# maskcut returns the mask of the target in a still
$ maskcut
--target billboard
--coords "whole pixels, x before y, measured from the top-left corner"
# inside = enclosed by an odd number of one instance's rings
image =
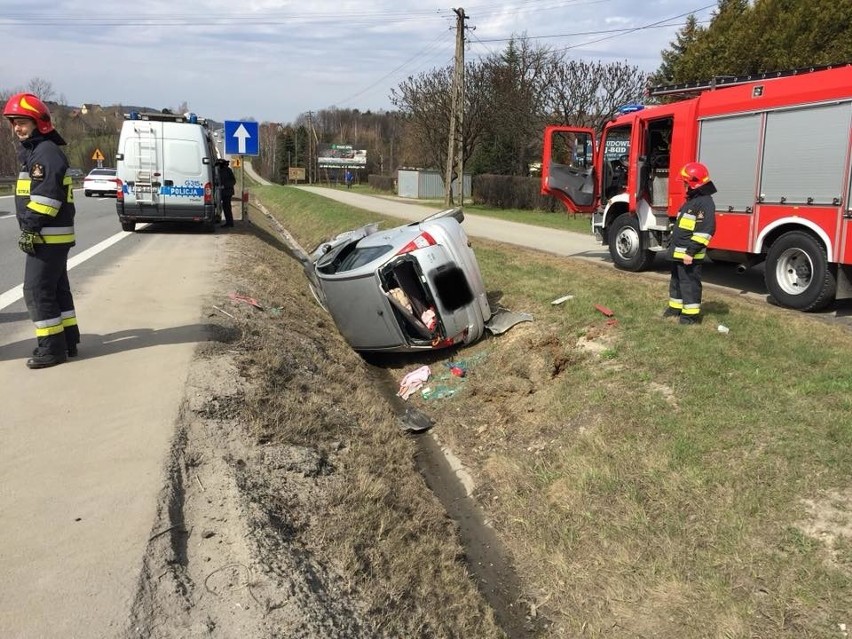
[[[357,169],[366,167],[367,151],[354,149],[351,145],[333,144],[326,144],[320,143],[317,148],[318,158],[318,166],[321,168],[350,168]]]

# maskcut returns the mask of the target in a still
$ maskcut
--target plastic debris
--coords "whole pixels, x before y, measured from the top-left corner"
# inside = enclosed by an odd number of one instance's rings
[[[519,323],[529,321],[533,321],[533,315],[526,313],[514,312],[502,308],[494,312],[489,320],[485,325],[487,330],[491,333],[497,335],[503,334],[511,328]]]
[[[250,305],[263,311],[262,305],[254,298],[234,292],[230,292],[228,296],[232,300],[236,302],[242,302]]]
[[[608,308],[604,306],[599,304],[594,304],[594,308],[607,317],[614,317],[614,312]]]
[[[723,334],[727,334],[731,331],[728,327],[721,324],[719,324],[717,328],[718,332]]]
[[[441,399],[453,396],[457,389],[441,384],[440,384],[433,387],[427,387],[421,390],[421,396],[426,400],[437,399]]]
[[[563,303],[566,301],[573,299],[575,297],[574,296],[570,294],[558,298],[552,301],[551,300],[551,305],[558,305]]]
[[[431,418],[419,411],[407,406],[403,415],[399,416],[397,421],[400,427],[407,432],[416,433],[422,432],[431,428],[435,424]]]

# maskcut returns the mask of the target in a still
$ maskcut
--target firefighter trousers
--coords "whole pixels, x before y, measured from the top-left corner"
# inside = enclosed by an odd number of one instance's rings
[[[68,347],[76,345],[80,339],[73,298],[67,273],[67,259],[70,248],[68,245],[35,245],[35,255],[26,256],[23,292],[25,301],[30,317],[34,324],[38,345],[34,355],[49,354],[64,359]]]
[[[701,261],[695,261],[690,265],[685,265],[682,261],[674,260],[671,267],[671,276],[669,288],[669,307],[679,311],[684,315],[695,317],[699,315],[701,310],[702,286],[701,275],[702,265]]]

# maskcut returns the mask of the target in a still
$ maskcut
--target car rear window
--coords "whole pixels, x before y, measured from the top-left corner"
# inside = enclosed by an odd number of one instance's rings
[[[353,270],[371,262],[376,259],[389,252],[393,247],[389,245],[381,245],[379,246],[365,247],[363,248],[357,247],[342,259],[337,270],[339,272]]]
[[[116,175],[116,169],[93,169],[89,174],[89,176],[95,177],[103,176],[107,176],[111,177]]]

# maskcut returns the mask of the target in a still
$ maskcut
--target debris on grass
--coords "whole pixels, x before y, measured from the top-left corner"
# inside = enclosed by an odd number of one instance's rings
[[[593,307],[605,316],[610,318],[614,316],[614,312],[609,308],[599,304],[595,304]]]
[[[250,305],[260,310],[264,310],[262,305],[254,298],[235,292],[230,292],[228,296],[232,301],[245,303]]]
[[[431,375],[431,369],[427,364],[417,369],[406,374],[401,382],[397,395],[405,401],[426,382]]]

